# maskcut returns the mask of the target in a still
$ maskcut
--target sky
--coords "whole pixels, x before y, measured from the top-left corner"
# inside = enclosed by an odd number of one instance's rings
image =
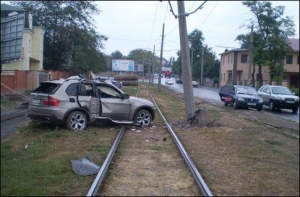
[[[171,12],[168,1],[95,1],[95,3],[101,11],[99,15],[93,16],[95,28],[99,34],[107,36],[108,40],[104,44],[105,48],[101,51],[108,55],[116,51],[120,51],[126,57],[132,50],[139,49],[149,50],[153,52],[155,46],[155,55],[159,57],[161,53],[162,31],[163,23],[164,26],[163,58],[168,60],[172,57],[177,58],[177,52],[180,48],[179,25],[178,21]],[[220,58],[219,54],[225,51],[225,49],[240,48],[240,43],[234,39],[240,34],[250,33],[250,29],[242,26],[248,24],[253,15],[248,7],[244,6],[241,1],[208,1],[203,5],[202,9],[196,9],[205,1],[184,1],[185,7],[185,13],[192,13],[186,19],[188,35],[195,29],[202,31],[204,39],[204,44],[211,48],[219,60]],[[294,20],[296,33],[292,38],[299,38],[299,1],[270,1],[273,7],[281,5],[286,7],[284,16],[290,16]],[[174,12],[178,16],[177,1],[170,1]]]

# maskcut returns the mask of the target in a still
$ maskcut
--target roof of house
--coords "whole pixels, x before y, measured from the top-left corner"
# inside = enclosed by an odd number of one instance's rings
[[[219,54],[219,55],[223,55],[228,53],[235,52],[249,51],[249,49],[235,48],[230,50],[226,49],[225,50],[224,52]]]
[[[299,39],[290,38],[287,42],[289,43],[293,51],[299,51]],[[219,54],[220,55],[228,54],[229,53],[236,52],[249,51],[249,49],[236,48],[234,49],[229,50],[227,48],[224,52]]]
[[[294,52],[295,51],[299,51],[299,39],[298,39],[290,38],[292,39],[288,39],[288,41]]]

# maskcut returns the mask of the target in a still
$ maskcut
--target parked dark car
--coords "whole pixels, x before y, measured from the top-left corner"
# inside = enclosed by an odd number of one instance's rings
[[[183,83],[181,78],[176,78],[176,83],[182,84]]]
[[[299,97],[294,94],[289,88],[282,86],[278,86],[264,85],[258,90],[258,94],[262,97],[264,105],[269,106],[270,111],[275,111],[275,109],[291,109],[293,113],[297,113],[298,112],[299,102]]]
[[[263,106],[263,101],[261,97],[259,96],[254,88],[249,86],[231,85],[225,85],[220,89],[219,94],[221,101],[225,102],[225,106],[229,105],[233,106],[234,109],[241,108],[255,108],[258,110],[256,111],[261,111]]]

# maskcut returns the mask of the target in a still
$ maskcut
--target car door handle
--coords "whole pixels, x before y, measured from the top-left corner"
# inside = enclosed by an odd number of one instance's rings
[[[74,98],[70,98],[69,101],[71,102],[75,102],[75,99]]]

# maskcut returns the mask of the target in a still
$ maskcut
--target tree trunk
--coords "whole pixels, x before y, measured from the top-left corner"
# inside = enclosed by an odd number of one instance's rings
[[[256,88],[255,87],[255,75],[254,77],[255,71],[255,64],[253,64],[253,71],[251,75],[252,75],[252,85],[251,83],[252,87]]]

